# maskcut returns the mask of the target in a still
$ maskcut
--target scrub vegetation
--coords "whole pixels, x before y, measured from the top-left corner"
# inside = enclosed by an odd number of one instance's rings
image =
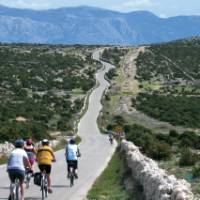
[[[85,46],[43,45],[19,44],[1,44],[0,47],[0,142],[8,141],[12,141],[19,137],[25,138],[30,137],[36,140],[40,140],[42,138],[51,137],[51,133],[60,132],[66,135],[73,134],[74,122],[78,117],[84,102],[85,97],[87,93],[96,83],[94,74],[101,66],[99,63],[91,59],[91,54],[95,47]]]

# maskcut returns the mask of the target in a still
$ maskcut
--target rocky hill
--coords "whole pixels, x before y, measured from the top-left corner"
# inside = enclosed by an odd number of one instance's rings
[[[0,6],[0,42],[19,42],[42,43],[49,43],[53,44],[57,43],[72,44],[141,44],[163,42],[183,38],[200,35],[200,16],[180,16],[168,18],[160,18],[149,12],[141,11],[126,13],[122,13],[96,8],[83,6],[79,7],[54,9],[39,11],[24,9],[17,9]]]

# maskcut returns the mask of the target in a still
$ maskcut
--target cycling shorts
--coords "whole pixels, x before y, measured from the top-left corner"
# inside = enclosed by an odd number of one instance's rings
[[[50,173],[51,175],[51,165],[41,164],[38,166],[41,172],[45,170],[47,172],[45,173],[49,175]]]
[[[12,183],[14,183],[16,178],[18,178],[20,182],[23,182],[25,177],[25,171],[17,169],[8,169],[8,171],[9,177]]]
[[[74,167],[72,168],[76,169],[78,168],[78,161],[76,160],[67,160],[68,167],[68,171],[70,167]]]

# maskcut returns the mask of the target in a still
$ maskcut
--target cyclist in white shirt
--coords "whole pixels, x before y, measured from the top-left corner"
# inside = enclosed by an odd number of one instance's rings
[[[31,166],[29,162],[27,154],[23,148],[24,146],[24,141],[21,139],[17,139],[15,142],[15,148],[11,153],[10,157],[9,157],[7,166],[7,170],[11,183],[14,183],[16,178],[20,179],[19,180],[20,189],[21,193],[21,200],[24,200],[24,185],[25,169],[27,168],[31,169]],[[11,193],[9,196],[9,200],[11,199]],[[11,191],[11,188],[10,189]]]
[[[81,154],[80,153],[78,146],[75,141],[74,139],[71,139],[69,143],[66,147],[66,151],[65,154],[67,163],[68,171],[68,176],[69,178],[69,173],[71,165],[74,168],[75,172],[75,177],[78,178],[78,172],[77,174],[78,164],[78,156],[79,158]]]

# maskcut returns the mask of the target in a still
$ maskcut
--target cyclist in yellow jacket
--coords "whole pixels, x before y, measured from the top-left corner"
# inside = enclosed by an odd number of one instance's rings
[[[42,147],[41,147],[37,150],[36,159],[38,163],[38,166],[41,172],[45,171],[47,175],[48,187],[48,192],[51,193],[53,192],[51,188],[51,178],[50,173],[51,175],[52,162],[54,162],[56,161],[54,153],[52,149],[49,145],[49,140],[45,139],[43,139],[42,142]]]

